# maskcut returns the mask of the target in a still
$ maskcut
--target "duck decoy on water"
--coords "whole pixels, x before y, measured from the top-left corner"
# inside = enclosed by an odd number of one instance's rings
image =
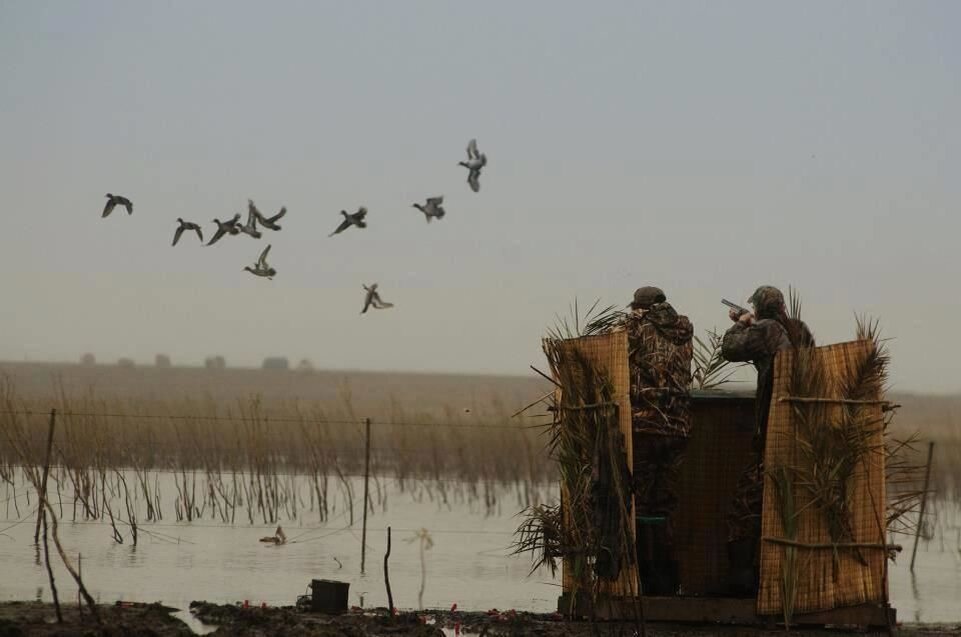
[[[476,141],[475,139],[470,139],[467,149],[468,160],[457,163],[465,167],[469,170],[467,181],[473,191],[478,192],[480,188],[479,179],[481,173],[481,169],[486,166],[487,160],[486,155],[478,152]]]
[[[271,249],[271,245],[268,245],[262,252],[259,258],[252,269],[249,265],[243,269],[255,275],[271,279],[275,276],[277,272],[274,268],[270,267],[266,260],[267,255]]]
[[[128,215],[133,213],[133,204],[128,198],[118,195],[114,195],[108,192],[105,196],[108,200],[102,212],[102,218],[109,216],[113,210],[118,204],[126,208]]]
[[[196,232],[199,238],[201,243],[203,243],[203,237],[201,228],[198,224],[191,222],[185,221],[181,218],[177,218],[179,225],[175,232],[172,244],[172,246],[176,246],[183,232],[188,230]]]
[[[264,217],[256,207],[252,200],[248,200],[250,212],[256,217],[257,221],[261,226],[271,230],[277,231],[281,230],[281,226],[276,223],[278,221],[285,215],[287,211],[286,207],[282,207],[278,213],[272,217]]]
[[[367,214],[367,209],[362,206],[353,214],[348,213],[343,209],[340,214],[344,215],[344,220],[329,236],[331,237],[342,232],[353,225],[362,228],[366,228],[366,223],[365,218]]]
[[[434,218],[440,219],[444,217],[446,213],[445,209],[440,205],[443,203],[444,197],[443,196],[426,198],[426,205],[421,205],[415,202],[412,206],[425,214],[426,220],[429,223]]]
[[[262,236],[261,232],[257,230],[257,216],[254,209],[250,206],[248,208],[248,215],[246,224],[237,226],[239,231],[252,237],[258,240]]]
[[[369,286],[365,285],[363,287],[366,293],[364,306],[361,313],[366,313],[368,309],[372,306],[376,309],[384,309],[393,307],[393,303],[384,302],[377,291],[378,283],[374,283]]]
[[[213,221],[217,226],[217,231],[211,239],[206,245],[208,246],[212,245],[221,239],[226,234],[237,235],[240,231],[238,225],[240,215],[238,212],[234,217],[226,221],[222,222],[218,219],[214,219]]]
[[[278,545],[286,544],[287,540],[286,536],[281,526],[278,526],[273,536],[267,536],[260,538],[260,542],[273,544]]]

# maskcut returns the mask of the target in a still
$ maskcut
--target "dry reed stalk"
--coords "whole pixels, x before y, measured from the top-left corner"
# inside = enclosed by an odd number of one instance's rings
[[[781,521],[782,529],[786,540],[793,541],[797,539],[798,523],[798,514],[793,489],[794,477],[788,467],[782,465],[775,468],[769,473],[774,484]],[[800,572],[800,566],[798,562],[798,547],[790,545],[785,545],[782,565],[781,580],[783,615],[786,629],[790,627],[794,611]]]
[[[52,505],[46,497],[42,482],[42,478],[38,470],[23,471],[23,474],[39,495],[39,506],[42,512],[42,524],[44,528],[44,540],[46,545],[46,534],[47,520],[51,522],[50,529],[55,545],[66,568],[76,582],[94,617],[100,624],[100,618],[94,601],[85,587],[77,572],[73,567],[64,550],[59,537],[59,525],[57,517]],[[21,457],[21,461],[25,466],[33,462],[34,457],[31,453],[29,439],[25,431],[20,427],[14,427],[7,423],[3,431],[11,449]],[[49,448],[53,447],[53,422],[51,418]],[[49,453],[43,463],[49,465]],[[56,595],[51,572],[51,585]],[[31,465],[30,469],[36,469],[35,465]]]
[[[292,412],[279,413],[281,423],[242,400],[239,411],[210,402],[186,400],[180,402],[104,400],[89,392],[70,397],[61,385],[55,403],[64,411],[64,433],[56,448],[58,487],[62,481],[73,501],[73,519],[108,520],[130,505],[124,523],[140,525],[163,520],[165,502],[160,477],[172,471],[175,513],[179,519],[194,520],[204,517],[236,522],[236,509],[247,507],[250,524],[255,516],[268,521],[302,516],[301,471],[307,474],[321,519],[326,521],[338,497],[347,510],[353,501],[353,477],[361,466],[363,438],[357,426],[333,426],[327,421],[341,419],[344,412],[329,412],[314,404],[312,413],[300,405],[291,405]],[[509,420],[506,408],[496,404],[482,420],[476,407],[470,421],[450,407],[436,427],[408,427],[402,423],[420,420],[427,423],[433,416],[393,411],[400,425],[374,425],[374,436],[385,443],[371,450],[379,509],[388,505],[380,478],[390,475],[415,485],[422,497],[436,498],[449,506],[458,501],[482,501],[490,513],[502,506],[501,492],[511,492],[522,506],[533,503],[554,472],[547,461],[535,451],[537,434]],[[12,462],[27,472],[36,472],[39,465],[31,451],[43,430],[31,418],[0,416],[0,429],[23,427],[27,462],[17,462],[5,448],[0,446],[0,470],[8,489],[15,489]],[[7,385],[9,412],[24,411],[26,407],[11,386]],[[331,494],[330,473],[336,477],[337,491]],[[450,479],[464,480],[466,486],[450,485]],[[304,425],[317,435],[303,436]],[[136,506],[144,506],[142,520]],[[17,507],[16,497],[7,506]],[[283,422],[291,414],[297,420]],[[490,423],[494,428],[473,425]]]

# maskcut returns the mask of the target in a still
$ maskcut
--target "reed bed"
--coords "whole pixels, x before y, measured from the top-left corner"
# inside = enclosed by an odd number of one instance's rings
[[[895,395],[891,398],[901,405],[890,429],[894,436],[903,439],[911,439],[911,443],[904,453],[913,465],[922,465],[926,462],[927,442],[935,442],[931,477],[931,490],[941,500],[961,506],[961,471],[956,470],[961,464],[961,396],[927,396],[915,394]]]
[[[101,492],[105,489],[121,498],[110,503],[110,512],[127,520],[126,493],[134,500],[137,524],[201,517],[226,523],[267,523],[296,513],[298,519],[324,521],[352,507],[358,519],[361,496],[348,478],[362,474],[364,458],[364,417],[372,418],[372,507],[381,512],[386,506],[386,485],[391,479],[418,498],[435,500],[441,505],[476,504],[491,512],[555,503],[558,465],[550,460],[543,429],[528,427],[550,419],[510,416],[517,406],[528,404],[550,388],[538,379],[410,377],[284,372],[137,368],[123,372],[103,367],[3,363],[0,402],[0,418],[0,516],[19,518],[36,498],[23,471],[36,471],[42,461],[49,410],[59,410],[51,488],[62,501],[68,519],[109,519]],[[891,400],[902,405],[888,430],[904,471],[888,477],[888,497],[910,499],[920,486],[916,468],[924,463],[927,440],[936,442],[929,499],[922,537],[934,537],[937,525],[953,524],[961,500],[961,396],[931,396],[891,392]],[[893,530],[914,534],[918,512],[912,509]],[[22,441],[23,458],[10,443],[11,435]],[[361,395],[350,387],[373,381]],[[163,481],[176,471],[176,485]],[[257,387],[266,387],[261,398],[254,391]]]
[[[227,524],[272,524],[292,520],[329,521],[335,513],[351,526],[362,517],[363,495],[354,484],[365,468],[366,422],[355,410],[349,390],[332,402],[281,401],[267,405],[256,395],[230,402],[188,398],[176,401],[100,397],[92,391],[70,396],[63,388],[50,398],[25,397],[9,379],[0,383],[0,482],[6,489],[7,518],[20,517],[37,495],[28,491],[43,467],[45,439],[51,409],[57,410],[50,500],[57,502],[64,519],[109,521],[115,541],[135,540],[138,529],[151,522],[209,520]],[[437,413],[408,413],[395,402],[370,423],[371,511],[387,510],[387,482],[392,481],[419,499],[436,500],[440,506],[477,503],[490,513],[534,505],[550,496],[548,485],[557,478],[556,468],[543,451],[542,429],[531,426],[532,418],[515,418],[496,400],[485,409],[467,414],[451,407]]]

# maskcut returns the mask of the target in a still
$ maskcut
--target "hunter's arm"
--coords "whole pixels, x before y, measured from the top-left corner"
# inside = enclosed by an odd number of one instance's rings
[[[735,324],[723,335],[721,354],[725,359],[732,362],[739,362],[752,361],[770,354],[767,344],[767,336],[763,328],[755,325],[747,326],[740,322]]]

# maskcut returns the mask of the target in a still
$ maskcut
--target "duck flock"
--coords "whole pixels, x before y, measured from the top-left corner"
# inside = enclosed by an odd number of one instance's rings
[[[286,207],[282,207],[275,215],[268,217],[263,215],[252,200],[248,200],[248,212],[246,223],[240,224],[240,213],[225,221],[212,219],[217,229],[205,245],[203,231],[199,224],[177,217],[178,226],[175,230],[171,246],[176,246],[185,232],[195,232],[202,245],[211,246],[226,236],[245,234],[255,239],[262,239],[261,228],[272,231],[280,231],[282,227],[278,223],[287,213]],[[457,164],[468,169],[467,183],[473,192],[479,192],[481,171],[487,164],[486,155],[478,151],[476,140],[471,138],[467,147],[467,160]],[[353,214],[341,209],[343,219],[329,237],[339,234],[353,226],[362,229],[367,227],[367,209],[361,205]],[[423,213],[427,222],[445,217],[446,212],[442,205],[444,196],[429,197],[424,204],[415,203],[411,205]],[[262,251],[254,265],[242,268],[253,275],[272,280],[278,271],[267,263],[267,257],[271,249],[270,243]],[[365,292],[364,304],[361,313],[366,313],[370,308],[379,309],[391,308],[393,304],[382,300],[377,289],[379,284],[362,285]],[[133,202],[125,196],[106,193],[107,202],[102,213],[102,218],[108,217],[118,205],[125,208],[129,216],[133,213]]]

